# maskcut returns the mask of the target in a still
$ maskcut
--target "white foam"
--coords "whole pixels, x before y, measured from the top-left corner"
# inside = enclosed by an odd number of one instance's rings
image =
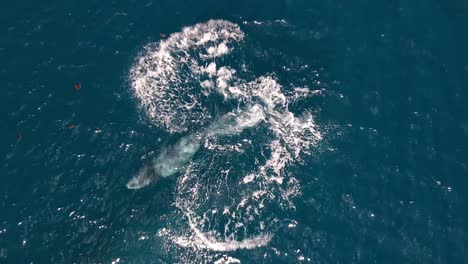
[[[203,246],[214,251],[222,251],[224,252],[229,251],[233,251],[241,249],[251,249],[264,246],[268,244],[272,238],[271,234],[264,234],[260,235],[250,238],[243,239],[242,241],[238,241],[233,239],[228,239],[225,241],[220,241],[210,233],[206,233],[201,231],[193,221],[190,213],[187,213],[186,215],[188,219],[190,227],[193,230],[199,241],[203,243]]]
[[[217,70],[216,69],[216,64],[215,62],[211,62],[207,67],[203,67],[200,69],[204,72],[209,74],[211,76],[209,77],[216,75]]]
[[[242,109],[237,110],[229,113],[221,117],[208,128],[207,133],[208,136],[214,136],[225,135],[238,134],[244,130],[248,128],[254,127],[260,123],[261,121],[265,119],[265,114],[262,107],[258,104],[252,106],[246,110]]]
[[[185,28],[180,32],[171,34],[169,38],[161,41],[157,44],[148,44],[135,62],[130,71],[131,86],[135,95],[139,100],[148,117],[156,124],[172,132],[186,131],[190,128],[200,128],[212,119],[206,106],[201,103],[201,94],[196,91],[203,68],[199,64],[199,60],[211,59],[226,55],[230,52],[229,46],[242,40],[244,35],[237,25],[223,20],[210,20],[210,21]],[[216,69],[216,64],[211,63],[206,70],[212,75]],[[226,76],[220,79],[221,85],[226,82]],[[209,86],[205,83],[205,87]]]
[[[229,49],[226,44],[226,43],[223,42],[217,46],[213,46],[208,48],[207,51],[209,59],[210,58],[218,57],[225,54],[229,53]]]
[[[323,138],[310,113],[294,114],[289,109],[289,105],[299,99],[313,95],[307,88],[294,88],[292,93],[286,92],[276,79],[270,76],[253,76],[247,81],[238,77],[234,66],[224,65],[215,59],[230,54],[242,41],[245,35],[236,24],[220,20],[210,21],[186,28],[155,45],[149,44],[131,69],[130,76],[133,90],[146,114],[154,123],[170,132],[196,131],[160,155],[153,164],[162,177],[178,172],[182,174],[177,180],[175,203],[187,220],[190,232],[168,237],[179,246],[208,249],[214,251],[229,251],[266,246],[271,240],[278,220],[268,205],[274,204],[285,210],[294,209],[294,198],[300,195],[300,182],[286,171],[289,166],[301,161],[302,157],[311,153],[311,149]],[[225,100],[237,102],[238,108],[214,119],[208,111],[209,107],[202,99],[213,94],[222,95]],[[262,143],[254,145],[253,138],[230,142],[223,137],[239,136],[248,129],[255,135],[255,128],[262,126],[269,132],[261,137]],[[152,181],[138,175],[127,184],[136,189],[147,185]],[[255,150],[258,157],[245,156]],[[249,165],[239,164],[238,160],[245,160]],[[200,148],[204,151],[195,157]],[[253,170],[250,165],[255,165]]]
[[[236,264],[241,263],[240,260],[229,256],[223,256],[223,257],[215,261],[214,264]]]
[[[215,169],[218,158],[210,159],[204,158],[204,163],[193,163],[191,169],[184,174],[180,179],[178,187],[178,197],[176,204],[184,213],[189,220],[191,229],[194,233],[194,238],[211,250],[220,251],[227,251],[265,245],[271,238],[271,223],[267,226],[263,220],[272,216],[264,203],[277,203],[281,208],[294,209],[293,198],[300,195],[299,182],[294,178],[285,174],[286,167],[301,160],[301,155],[310,153],[310,148],[316,144],[321,138],[320,132],[316,130],[312,115],[306,113],[302,116],[297,117],[288,110],[288,99],[281,90],[281,86],[271,77],[265,76],[251,82],[241,84],[237,88],[242,92],[237,94],[226,93],[227,98],[237,98],[246,104],[246,110],[240,109],[226,115],[212,125],[209,129],[211,135],[216,136],[237,133],[248,127],[254,127],[264,121],[275,137],[267,146],[270,152],[269,157],[263,164],[259,164],[257,170],[242,177],[240,183],[244,186],[239,189],[233,190],[227,185],[228,179],[220,177],[215,183],[206,185],[213,176],[209,171]],[[221,201],[229,197],[216,211],[226,212],[221,215],[213,212],[213,205],[210,201]],[[185,197],[190,188],[191,197]],[[245,238],[246,232],[250,232],[250,238]],[[224,152],[216,155],[228,155]],[[236,165],[229,165],[234,169]],[[230,211],[229,207],[236,207]],[[237,237],[244,237],[240,241]],[[210,199],[204,198],[211,195]],[[252,228],[256,231],[252,234]]]
[[[226,92],[225,90],[229,87],[229,83],[232,79],[232,77],[235,72],[235,70],[227,67],[221,67],[217,72],[217,77],[216,82],[218,90],[218,91],[226,97],[227,97]]]

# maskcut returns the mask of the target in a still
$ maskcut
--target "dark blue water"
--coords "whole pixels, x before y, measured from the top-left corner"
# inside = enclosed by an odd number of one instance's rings
[[[3,3],[0,9],[0,130],[0,263],[215,263],[399,263],[468,263],[468,257],[468,106],[468,3],[464,1],[286,1],[271,1],[26,1]],[[130,72],[147,44],[163,41],[182,29],[212,19],[227,20],[238,26],[245,35],[243,42],[227,57],[215,62],[229,64],[246,83],[262,76],[273,76],[285,95],[296,87],[305,87],[316,94],[299,102],[288,101],[287,110],[297,117],[310,112],[323,139],[310,145],[310,153],[301,157],[302,161],[284,168],[284,183],[273,183],[275,197],[287,190],[288,179],[297,179],[297,195],[291,198],[292,207],[284,208],[274,197],[259,208],[263,210],[246,227],[246,233],[239,234],[231,230],[233,240],[219,239],[230,244],[260,233],[272,236],[268,243],[247,249],[215,250],[195,239],[197,245],[180,243],[177,239],[197,238],[179,201],[191,201],[196,209],[198,198],[210,206],[216,206],[250,190],[239,182],[246,171],[253,171],[275,151],[267,147],[274,134],[265,120],[235,135],[215,139],[224,144],[251,142],[242,154],[218,157],[203,143],[190,162],[210,162],[210,170],[199,167],[196,186],[226,186],[226,197],[217,192],[182,194],[185,166],[180,172],[137,190],[130,190],[125,186],[131,178],[165,151],[172,151],[184,137],[210,130],[219,118],[236,108],[237,103],[214,96],[207,99],[207,107],[213,118],[198,126],[189,126],[185,131],[171,132],[147,114],[134,94]],[[205,231],[222,232],[225,218],[212,216],[216,224],[198,226]],[[230,177],[220,173],[226,164],[233,164]],[[273,171],[267,171],[265,177],[274,176]],[[193,213],[200,217],[204,211]]]

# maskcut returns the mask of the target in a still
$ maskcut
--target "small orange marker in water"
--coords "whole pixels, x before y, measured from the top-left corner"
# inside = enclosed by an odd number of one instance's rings
[[[75,90],[78,91],[81,89],[81,83],[75,83],[74,86]]]
[[[160,37],[165,38],[166,36],[166,34],[160,33]]]

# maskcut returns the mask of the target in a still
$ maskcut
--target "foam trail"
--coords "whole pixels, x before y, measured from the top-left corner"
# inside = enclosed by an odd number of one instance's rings
[[[214,251],[219,251],[223,252],[228,251],[234,251],[240,249],[251,249],[267,245],[270,241],[272,237],[270,234],[266,234],[258,236],[251,238],[247,238],[241,241],[239,241],[232,239],[228,241],[221,242],[216,238],[208,234],[201,231],[193,221],[190,213],[186,214],[190,226],[197,236],[203,243],[205,247],[210,249]]]
[[[236,24],[221,20],[211,20],[205,23],[200,23],[173,34],[156,44],[148,44],[131,69],[130,74],[132,89],[141,106],[153,123],[171,132],[185,132],[194,129],[201,129],[211,122],[211,116],[209,110],[203,103],[203,93],[199,92],[200,87],[207,87],[205,93],[209,94],[210,80],[205,77],[219,72],[219,84],[227,87],[231,70],[222,67],[217,72],[216,65],[212,60],[228,55],[236,45],[244,38],[244,34]],[[206,81],[201,84],[202,79]]]

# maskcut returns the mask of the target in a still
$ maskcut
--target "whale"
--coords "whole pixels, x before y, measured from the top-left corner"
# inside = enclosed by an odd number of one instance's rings
[[[140,189],[162,178],[166,178],[179,172],[184,171],[191,158],[197,153],[201,146],[203,140],[209,140],[218,136],[227,136],[235,134],[239,134],[247,128],[255,127],[265,119],[265,114],[263,109],[258,103],[247,110],[241,109],[237,109],[234,111],[217,118],[210,126],[203,130],[183,137],[174,145],[163,149],[157,158],[152,161],[151,164],[145,165],[126,185],[128,189]]]
[[[145,165],[126,185],[128,189],[139,189],[148,185],[153,182],[155,182],[162,178],[166,178],[179,172],[184,170],[191,157],[199,150],[201,142],[203,138],[204,134],[194,134],[181,138],[174,146],[163,149],[159,156],[150,163],[152,164]]]

